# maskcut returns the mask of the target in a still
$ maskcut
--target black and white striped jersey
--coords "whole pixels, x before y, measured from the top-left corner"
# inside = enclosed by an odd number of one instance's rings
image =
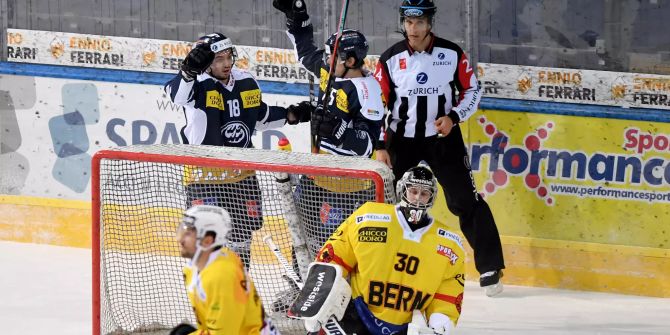
[[[322,138],[319,150],[335,155],[371,157],[376,141],[380,134],[384,111],[381,88],[371,74],[367,74],[363,77],[353,78],[335,78],[329,99],[328,111],[342,118],[348,125],[343,138],[342,144],[338,146],[326,138]],[[304,67],[319,79],[319,102],[323,101],[329,76],[329,66],[323,59],[324,50],[316,47],[313,40],[313,28],[311,24],[294,31],[288,31],[289,37],[293,43],[299,60]]]
[[[178,74],[164,86],[164,90],[173,102],[183,108],[186,119],[186,124],[181,131],[182,141],[186,144],[197,144],[236,147],[252,147],[251,138],[255,130],[264,130],[283,126],[286,122],[287,110],[283,107],[269,106],[263,102],[261,92],[257,82],[250,73],[233,68],[227,85],[205,73],[198,75],[197,79],[187,82]]]
[[[452,119],[462,122],[475,113],[481,96],[480,89],[474,72],[466,55],[460,47],[454,43],[432,35],[432,40],[427,50],[423,52],[414,51],[405,40],[394,44],[381,55],[374,75],[381,86],[387,108],[391,111],[387,125],[398,135],[410,138],[422,138],[438,135],[434,122],[438,118],[449,114]]]

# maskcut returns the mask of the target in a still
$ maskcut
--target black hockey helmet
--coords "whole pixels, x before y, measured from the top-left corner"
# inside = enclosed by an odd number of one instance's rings
[[[236,49],[232,42],[232,40],[221,33],[215,32],[200,37],[197,42],[198,44],[205,43],[209,45],[212,52],[217,53],[225,51],[229,49],[233,58],[233,64],[237,58],[237,54]]]
[[[396,190],[400,208],[408,222],[413,222],[418,223],[426,215],[426,211],[433,206],[437,193],[437,181],[431,170],[423,166],[419,166],[408,169],[402,177],[397,183]],[[417,194],[425,192],[430,192],[429,199],[425,202],[418,201],[412,201],[408,196],[410,192],[417,192]]]
[[[403,0],[401,4],[399,9],[401,18],[408,17],[417,17],[426,16],[431,20],[436,12],[436,7],[433,0]]]
[[[352,68],[360,68],[363,64],[369,48],[368,42],[363,34],[356,30],[350,29],[345,29],[342,33],[338,46],[338,58],[345,60],[351,57],[355,58],[356,62]],[[337,37],[337,33],[333,33],[328,39],[325,44],[325,51],[324,58],[332,54],[335,43]]]

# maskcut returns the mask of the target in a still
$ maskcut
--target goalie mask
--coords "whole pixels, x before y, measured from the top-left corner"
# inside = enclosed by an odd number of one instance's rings
[[[410,223],[419,223],[426,215],[428,210],[433,206],[437,191],[437,181],[432,172],[428,168],[421,166],[410,168],[397,183],[396,187],[397,197],[399,200],[399,207],[405,218]]]
[[[195,260],[202,250],[208,250],[224,246],[227,242],[227,236],[232,228],[232,221],[228,212],[222,208],[216,206],[204,205],[196,205],[185,211],[182,221],[178,228],[177,232],[178,236],[189,231],[195,232],[196,241],[196,253],[193,258]],[[209,232],[214,233],[214,242],[206,248],[202,247],[202,241]]]

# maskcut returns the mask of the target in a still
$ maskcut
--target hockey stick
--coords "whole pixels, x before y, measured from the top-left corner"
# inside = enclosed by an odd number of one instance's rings
[[[286,259],[281,252],[279,248],[272,239],[271,235],[267,234],[263,239],[263,240],[273,253],[279,262],[282,266],[288,278],[290,278],[296,286],[300,289],[304,288],[304,284],[300,278]],[[335,317],[331,316],[326,323],[322,328],[327,335],[346,335],[346,334]]]
[[[284,218],[286,219],[289,232],[292,240],[292,244],[299,270],[300,276],[306,276],[308,267],[311,260],[304,237],[305,235],[301,226],[293,196],[293,192],[290,181],[290,177],[288,173],[278,173],[275,175],[281,200],[281,205],[284,210]]]
[[[332,86],[334,80],[333,76],[336,64],[337,52],[341,35],[342,35],[345,25],[348,8],[349,0],[343,0],[342,6],[336,39],[332,51],[327,83],[326,88],[324,91],[323,106],[325,110],[324,112],[328,112],[328,108]],[[312,134],[313,147],[312,150],[313,153],[319,153],[321,139],[319,135]]]

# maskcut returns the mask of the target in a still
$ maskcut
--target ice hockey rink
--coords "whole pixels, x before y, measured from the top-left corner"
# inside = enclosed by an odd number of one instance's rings
[[[456,334],[661,334],[670,334],[670,299],[514,286],[508,285],[503,294],[495,298],[487,298],[474,282],[467,282],[462,315]],[[0,246],[0,264],[3,274],[0,280],[3,294],[0,299],[0,319],[2,323],[1,334],[45,334],[60,335],[91,334],[91,250],[85,249],[9,242],[1,241]]]

